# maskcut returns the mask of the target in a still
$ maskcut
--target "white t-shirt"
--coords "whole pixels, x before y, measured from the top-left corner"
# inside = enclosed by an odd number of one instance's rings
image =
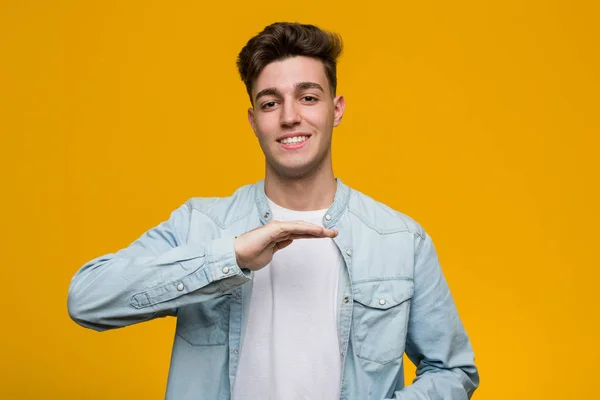
[[[252,292],[247,325],[232,395],[232,400],[246,400],[269,399],[278,400],[295,399],[326,400],[339,398],[341,371],[341,359],[338,342],[337,321],[337,296],[339,272],[343,259],[337,247],[331,238],[295,239],[291,245],[275,253],[272,262],[254,274]],[[283,208],[268,200],[274,220],[288,221],[301,220],[323,226],[322,219],[327,210],[305,211],[294,211]]]

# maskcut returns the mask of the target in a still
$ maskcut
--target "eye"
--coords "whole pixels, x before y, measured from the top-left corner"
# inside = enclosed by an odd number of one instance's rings
[[[302,99],[307,101],[311,103],[313,103],[319,100],[318,99],[318,98],[311,96],[306,96],[302,97]]]
[[[273,108],[276,104],[276,102],[272,101],[264,103],[261,107],[263,109],[268,109]]]

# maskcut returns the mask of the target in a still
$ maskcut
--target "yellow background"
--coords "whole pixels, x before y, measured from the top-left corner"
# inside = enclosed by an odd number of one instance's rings
[[[0,7],[0,122],[2,326],[0,330],[0,397],[8,399],[160,399],[164,397],[175,319],[163,319],[103,333],[82,329],[69,319],[65,303],[71,276],[88,260],[124,247],[192,196],[227,196],[238,187],[263,178],[263,156],[246,120],[247,96],[235,67],[235,57],[248,39],[272,21],[289,20],[312,23],[342,34],[346,48],[339,64],[339,93],[346,95],[347,108],[342,126],[334,130],[334,170],[346,183],[417,219],[433,237],[446,275],[475,350],[482,381],[474,399],[598,399],[597,376],[600,371],[598,290],[598,181],[599,9],[596,1],[401,1],[356,3],[312,1],[295,2],[33,1],[2,0]]]

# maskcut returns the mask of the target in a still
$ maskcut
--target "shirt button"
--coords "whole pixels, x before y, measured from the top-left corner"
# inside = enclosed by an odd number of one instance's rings
[[[349,297],[347,296],[343,298],[344,302],[344,303],[348,303],[349,301]]]
[[[179,283],[177,286],[177,290],[180,291],[181,291],[185,288],[184,287],[183,283]]]
[[[326,216],[325,214],[325,218],[327,221],[331,220],[331,215],[327,214]]]
[[[346,253],[348,256],[351,256],[352,252],[349,248],[348,250],[347,248]]]
[[[229,272],[229,266],[228,268],[227,266],[223,268],[222,271],[224,274],[228,274]]]
[[[379,304],[383,306],[384,305],[386,304],[386,300],[382,298],[382,299],[379,300]]]
[[[270,214],[271,213],[267,212],[264,214],[264,218],[268,218]]]

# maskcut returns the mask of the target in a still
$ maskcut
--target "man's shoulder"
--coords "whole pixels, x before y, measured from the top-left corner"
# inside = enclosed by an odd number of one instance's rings
[[[422,236],[424,234],[423,229],[419,223],[410,216],[400,211],[393,208],[381,201],[376,200],[372,197],[356,189],[351,188],[351,194],[348,206],[348,211],[359,219],[370,228],[375,230],[382,234],[400,232],[404,231],[417,234]]]
[[[254,201],[253,191],[255,184],[247,184],[237,188],[230,196],[214,197],[192,197],[186,202],[191,210],[205,215],[214,221],[220,226],[225,227],[236,220],[252,212]]]

